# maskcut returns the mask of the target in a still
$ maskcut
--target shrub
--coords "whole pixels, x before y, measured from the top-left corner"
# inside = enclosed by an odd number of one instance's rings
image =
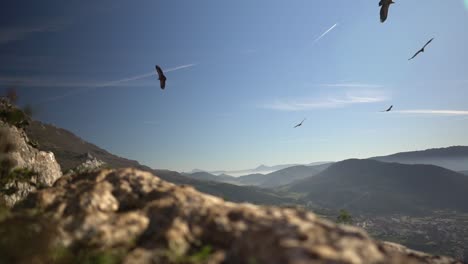
[[[342,210],[341,209],[337,218],[337,223],[344,224],[351,224],[352,222],[352,218],[351,214],[347,211],[343,209]]]

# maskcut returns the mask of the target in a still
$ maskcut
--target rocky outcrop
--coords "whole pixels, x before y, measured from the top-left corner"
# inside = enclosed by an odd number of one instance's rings
[[[312,213],[302,210],[271,207],[262,207],[249,204],[234,204],[212,196],[203,194],[187,186],[179,186],[166,182],[151,174],[133,169],[107,170],[72,176],[68,175],[61,178],[52,187],[30,194],[25,205],[42,210],[57,220],[61,241],[70,248],[91,247],[100,249],[121,248],[126,252],[123,263],[265,263],[273,264],[328,263],[458,263],[452,259],[428,255],[390,244],[374,241],[361,229],[339,225],[319,218]]]
[[[8,153],[8,157],[12,162],[13,168],[20,169],[34,173],[34,175],[29,182],[15,182],[9,183],[16,185],[16,191],[10,195],[2,195],[8,206],[12,206],[16,203],[21,200],[38,187],[45,187],[52,186],[55,181],[62,176],[60,165],[56,162],[53,152],[48,152],[40,151],[33,147],[25,133],[20,129],[0,121],[0,129],[2,129],[1,137],[3,137],[2,140],[6,140],[13,146],[12,151]]]
[[[86,173],[94,171],[103,168],[106,164],[106,163],[98,159],[91,154],[91,153],[87,152],[87,153],[83,155],[79,158],[83,160],[83,162],[75,168],[68,171],[68,174],[75,174]]]

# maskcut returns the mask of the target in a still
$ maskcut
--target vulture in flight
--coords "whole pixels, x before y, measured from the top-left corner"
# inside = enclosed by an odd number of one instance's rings
[[[431,43],[434,38],[431,38],[422,48],[413,55],[414,56],[407,60],[411,60],[415,58],[420,53],[424,52],[426,47],[429,43]]]
[[[387,110],[381,111],[382,112],[390,112],[392,110],[393,106],[392,104]]]
[[[393,0],[380,0],[379,5],[380,7],[381,5],[380,14],[380,19],[382,23],[387,19],[388,15],[389,8],[391,4],[394,4]]]
[[[166,84],[166,81],[167,79],[164,74],[163,71],[160,66],[156,65],[156,67],[155,65],[156,71],[158,75],[158,80],[160,81],[160,85],[161,89],[164,89]]]
[[[307,119],[303,119],[300,123],[294,126],[294,128],[296,128],[302,126],[303,122]]]

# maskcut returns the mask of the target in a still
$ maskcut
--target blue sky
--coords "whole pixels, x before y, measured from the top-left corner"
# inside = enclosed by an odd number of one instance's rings
[[[360,158],[402,151],[454,145],[468,145],[468,51],[468,4],[463,0],[426,0],[423,6],[419,1],[399,1],[391,7],[389,17],[385,24],[380,24],[378,1],[360,0],[352,1],[298,0],[294,1],[264,0],[132,1],[40,1],[24,0],[2,4],[0,11],[0,88],[18,86],[22,104],[30,103],[36,106],[36,119],[68,129],[85,139],[121,156],[137,160],[149,166],[176,170],[205,169],[242,169],[264,164],[305,163],[316,161]],[[156,76],[151,76],[155,63],[173,71],[167,73],[168,81],[166,91],[159,90]],[[409,62],[409,58],[432,37],[436,37],[424,54]],[[307,118],[302,128],[292,129],[303,118]],[[394,112],[382,113],[389,105],[394,105]]]

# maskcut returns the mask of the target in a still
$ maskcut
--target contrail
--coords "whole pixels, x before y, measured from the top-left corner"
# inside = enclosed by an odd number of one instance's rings
[[[321,35],[316,39],[314,40],[314,44],[315,43],[325,36],[326,35],[338,25],[338,23],[335,24]]]
[[[153,69],[153,71],[143,74],[118,80],[112,81],[98,85],[97,84],[96,88],[101,87],[105,87],[114,85],[128,82],[143,79],[155,75],[155,71]],[[187,65],[183,65],[173,68],[172,68],[165,70],[166,74],[168,72],[176,71],[182,69],[192,67],[196,65],[194,64],[185,64]]]
[[[38,104],[41,104],[62,99],[70,96],[79,94],[92,90],[105,87],[113,86],[119,84],[125,83],[150,77],[155,75],[155,71],[152,71],[147,73],[126,78],[107,82],[94,85],[71,91],[67,93],[46,99],[40,103]],[[166,73],[183,69],[195,66],[197,64],[187,64],[165,70]]]

